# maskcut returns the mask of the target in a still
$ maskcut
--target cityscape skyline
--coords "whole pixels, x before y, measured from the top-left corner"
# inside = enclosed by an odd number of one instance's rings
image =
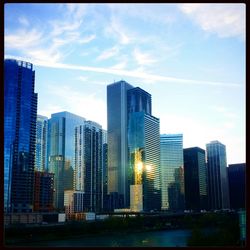
[[[33,64],[36,72],[36,80],[35,91],[38,95],[38,114],[50,117],[52,113],[68,111],[101,124],[103,129],[107,129],[106,86],[114,81],[123,79],[151,93],[154,98],[153,114],[160,119],[160,134],[170,134],[179,133],[183,134],[183,148],[197,146],[205,149],[205,144],[213,140],[218,140],[227,146],[227,160],[228,164],[245,162],[245,25],[245,4],[151,4],[122,4],[66,4],[5,4],[5,57],[25,60]],[[221,20],[214,19],[213,11],[221,12]]]

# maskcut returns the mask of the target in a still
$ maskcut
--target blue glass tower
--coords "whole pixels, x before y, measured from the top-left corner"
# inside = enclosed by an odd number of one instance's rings
[[[134,87],[124,81],[120,81],[114,83],[107,86],[107,124],[108,146],[108,193],[112,202],[111,208],[118,208],[129,207],[129,189],[127,185],[128,172],[128,155],[127,132],[127,121],[128,117],[127,104],[127,90]]]
[[[84,123],[85,118],[76,115],[66,111],[53,114],[48,121],[48,158],[49,172],[53,173],[55,174],[54,179],[55,194],[54,199],[54,207],[59,210],[64,211],[64,190],[74,190],[74,185],[73,181],[75,165],[74,166],[75,144],[74,134],[75,132],[75,127]]]
[[[36,152],[35,169],[38,171],[47,171],[47,135],[48,119],[47,117],[39,115],[37,115],[36,132]]]
[[[37,100],[37,95],[34,91],[35,77],[35,72],[31,63],[8,59],[4,61],[4,145],[4,210],[7,212],[31,212],[33,209],[33,191],[34,175],[36,132]]]
[[[162,210],[171,210],[173,211],[184,210],[185,200],[184,174],[183,149],[183,134],[164,134],[160,136],[161,166],[161,173],[162,195]]]
[[[208,178],[208,185],[209,205],[210,209],[227,209],[230,207],[229,200],[229,194],[228,177],[227,168],[226,149],[225,145],[224,145],[218,141],[212,141],[206,145],[207,160]]]

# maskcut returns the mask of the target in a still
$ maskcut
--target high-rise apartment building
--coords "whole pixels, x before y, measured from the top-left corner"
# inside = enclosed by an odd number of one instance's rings
[[[102,135],[103,133],[101,125],[91,121],[87,121],[82,125],[75,127],[75,190],[84,192],[85,201],[84,204],[84,210],[87,211],[99,212],[102,210],[103,202],[103,151],[102,153],[103,146],[103,142]]]
[[[76,115],[66,111],[53,114],[48,121],[48,166],[50,172],[55,174],[54,179],[55,183],[54,184],[55,191],[54,200],[54,207],[59,210],[64,210],[64,190],[74,190],[74,173],[75,165],[74,167],[75,145],[75,127],[79,125],[84,124],[85,118]]]
[[[34,173],[35,156],[36,132],[37,100],[37,95],[34,91],[35,79],[35,72],[31,63],[9,59],[4,60],[4,211],[9,212],[31,212],[33,209],[33,195]]]
[[[225,145],[224,145],[218,141],[212,141],[206,145],[207,160],[208,178],[208,185],[209,205],[210,209],[227,209],[230,207],[229,200],[229,192],[228,181],[227,168],[226,149]]]
[[[246,164],[244,163],[239,163],[237,164],[229,164],[227,169],[228,171],[229,190],[230,198],[230,208],[233,209],[245,209],[246,207],[246,190],[245,192],[246,186]]]
[[[183,210],[185,205],[185,198],[184,175],[183,148],[183,134],[162,134],[160,137],[161,166],[161,178],[162,200],[162,210],[170,210],[174,211]]]
[[[39,115],[37,115],[36,128],[36,146],[35,169],[38,171],[47,171],[47,135],[48,119],[47,117]]]
[[[118,208],[129,207],[129,186],[127,185],[128,156],[127,129],[127,121],[128,117],[127,104],[127,90],[128,90],[134,87],[123,80],[118,82],[114,83],[107,86],[107,125],[108,147],[108,193],[114,207],[112,208]]]
[[[205,150],[198,147],[194,147],[192,148],[188,148],[184,149],[184,163],[185,197],[185,205],[186,209],[191,210],[199,211],[208,208],[207,204],[208,200],[207,191],[207,171],[205,157]]]

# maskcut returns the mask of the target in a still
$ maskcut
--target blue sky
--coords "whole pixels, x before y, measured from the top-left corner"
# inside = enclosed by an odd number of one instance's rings
[[[38,94],[38,114],[49,117],[54,113],[66,110],[97,122],[107,129],[106,104],[106,85],[122,79],[149,92],[152,96],[153,115],[159,118],[161,133],[183,133],[184,147],[198,146],[205,149],[205,144],[213,140],[218,140],[226,145],[228,164],[245,162],[246,151],[245,147],[246,123],[245,118],[246,106],[245,79],[246,71],[245,56],[246,52],[245,31],[245,16],[246,9],[244,4],[15,4],[5,4],[4,15],[5,58],[14,58],[33,62],[36,73],[35,90]]]

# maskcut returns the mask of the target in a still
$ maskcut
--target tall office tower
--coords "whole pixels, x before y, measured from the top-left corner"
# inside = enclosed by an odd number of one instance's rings
[[[103,165],[102,159],[103,155],[102,154],[103,143],[102,136],[102,129],[101,125],[91,121],[87,121],[82,125],[75,127],[75,184],[76,184],[75,188],[77,191],[81,191],[85,193],[85,197],[84,210],[87,211],[100,212],[102,209],[102,200],[103,196],[102,193],[103,189],[102,182],[102,163]]]
[[[184,177],[183,146],[183,134],[164,134],[160,136],[161,166],[161,177],[162,199],[162,210],[170,210],[174,211],[183,210],[185,206],[185,192],[184,181]]]
[[[54,210],[53,204],[54,186],[54,174],[52,173],[37,171],[35,171],[34,192],[34,211],[37,212],[50,212]]]
[[[36,129],[36,151],[35,155],[36,155],[35,165],[35,169],[38,171],[47,171],[47,132],[48,118],[44,116],[38,115],[37,114]]]
[[[159,119],[151,115],[151,95],[145,91],[137,87],[129,90],[127,95],[128,99],[128,154],[129,160],[128,183],[128,187],[130,187],[130,208],[134,211],[143,211],[160,210],[161,208],[160,170],[160,142]]]
[[[205,150],[197,147],[190,148],[184,149],[184,169],[185,191],[185,205],[186,209],[191,210],[199,211],[208,208],[207,203],[207,171],[205,159]]]
[[[230,198],[230,208],[233,209],[245,209],[246,207],[246,197],[245,193],[246,185],[245,187],[246,177],[246,165],[245,163],[241,163],[239,164],[229,164],[227,169],[228,171],[229,190]]]
[[[226,148],[223,144],[218,141],[212,141],[206,145],[207,160],[208,178],[208,185],[209,205],[210,209],[227,209],[230,207],[229,200],[229,189],[228,184],[227,167],[226,152]]]
[[[102,144],[102,211],[106,211],[110,210],[108,204],[109,206],[108,193],[108,174],[107,170],[108,166],[108,152],[107,135],[107,131],[105,130],[103,130],[102,139],[103,139]]]
[[[76,115],[65,111],[65,112],[54,113],[48,121],[48,158],[49,172],[53,173],[55,174],[54,179],[55,183],[54,184],[55,189],[54,202],[54,207],[58,210],[64,210],[64,190],[74,190],[74,185],[73,181],[74,173],[75,140],[74,139],[75,127],[84,123],[85,118]]]
[[[129,151],[129,176],[128,180],[130,185],[130,208],[134,211],[142,211],[161,210],[161,197],[160,174],[160,142],[159,119],[147,114],[143,112],[134,112],[129,115],[128,137]]]
[[[114,83],[107,86],[107,124],[108,146],[108,193],[112,204],[112,208],[118,208],[129,207],[129,189],[127,185],[128,155],[127,132],[127,90],[134,87],[124,81],[120,81],[115,83]]]
[[[37,103],[37,95],[34,91],[35,79],[35,72],[31,63],[8,59],[4,61],[4,212],[31,212],[33,209],[33,194],[34,172],[36,129]]]

